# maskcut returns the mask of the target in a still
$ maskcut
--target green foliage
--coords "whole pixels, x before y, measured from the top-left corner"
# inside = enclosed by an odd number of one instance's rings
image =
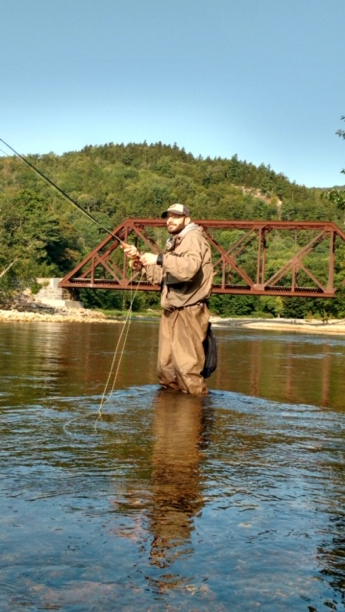
[[[259,301],[260,306],[264,315],[269,315],[275,317],[281,316],[284,311],[284,307],[283,300],[281,296],[260,296]]]
[[[331,202],[335,204],[339,210],[344,211],[345,211],[345,190],[332,189],[332,190],[328,192],[328,197],[330,201]]]
[[[339,129],[336,133],[338,136],[344,139],[345,139],[345,130]],[[343,121],[345,121],[345,116],[342,116],[341,119]],[[345,170],[342,171],[345,172]]]
[[[331,190],[325,195],[329,201],[336,205],[337,209],[343,212],[345,211],[345,188],[339,189],[340,188],[335,188]],[[335,133],[341,138],[345,139],[345,130],[340,129]],[[341,116],[341,120],[345,121],[345,116]],[[345,174],[345,168],[341,170],[341,173]]]
[[[325,191],[298,186],[263,164],[258,167],[240,159],[235,155],[230,159],[194,157],[176,146],[164,145],[160,142],[150,145],[145,142],[140,144],[106,144],[102,146],[88,146],[78,152],[70,152],[60,156],[52,154],[28,156],[30,161],[98,220],[103,226],[112,229],[129,217],[157,217],[166,206],[175,200],[190,206],[194,219],[332,220],[341,225],[345,204],[340,205],[339,200],[325,197]],[[87,255],[104,237],[104,232],[84,215],[73,207],[16,157],[0,158],[0,287],[5,291],[18,287],[30,286],[38,276],[63,276]],[[302,311],[296,303],[271,297],[258,298],[251,296],[214,296],[212,298],[212,309],[225,316],[248,316],[254,313],[277,316]],[[88,306],[122,310],[129,302],[128,294],[108,291],[82,292],[81,300]],[[294,246],[290,232],[284,238],[272,235],[270,247],[271,260],[266,263],[268,272],[283,260],[284,254]],[[134,309],[158,307],[159,296],[153,293],[141,294],[135,298]],[[255,275],[255,246],[253,252],[247,251],[246,271]],[[316,255],[316,267],[321,270],[327,255],[320,250]],[[314,307],[302,300],[304,314]],[[339,275],[343,272],[345,256],[340,259]],[[1,273],[13,262],[15,262],[2,277]],[[162,246],[166,238],[162,235]]]
[[[86,308],[97,308],[107,310],[111,310],[124,311],[128,309],[132,303],[133,312],[139,312],[140,310],[155,309],[159,309],[160,303],[160,296],[157,292],[137,293],[133,302],[133,296],[131,292],[127,291],[109,291],[100,289],[91,291],[81,289],[79,292],[79,298]]]
[[[212,294],[210,301],[210,306],[211,310],[221,316],[230,317],[243,317],[252,315],[256,311],[256,307],[258,303],[258,297],[249,295],[228,295]]]
[[[283,297],[283,313],[282,313],[285,318],[293,318],[300,319],[307,318],[310,313],[310,308],[312,304],[313,300],[308,298],[294,297]]]
[[[337,291],[337,297],[332,299],[318,298],[296,298],[292,297],[282,298],[283,302],[283,306],[282,316],[287,318],[306,319],[311,317],[326,320],[333,318],[343,318],[345,315],[345,304],[344,300],[345,296],[345,289]]]

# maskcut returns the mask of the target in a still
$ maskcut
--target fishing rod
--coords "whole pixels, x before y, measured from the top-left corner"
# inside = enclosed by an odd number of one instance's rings
[[[126,246],[128,245],[111,231],[100,223],[93,215],[86,210],[68,194],[33,164],[23,156],[19,153],[11,146],[0,137],[0,141],[9,149],[26,165],[47,183],[62,195],[68,202],[74,206],[102,229],[121,243],[122,245]]]
[[[58,191],[68,202],[74,206],[111,236],[118,240],[124,250],[132,245],[129,245],[103,225],[60,187],[33,164],[1,138],[0,141],[22,161],[26,165],[49,185]],[[101,402],[99,407],[95,424],[95,431],[97,428],[97,424],[102,415],[102,410],[104,405],[107,400],[106,395],[109,389],[109,385],[113,374],[117,354],[122,340],[123,334],[125,334],[121,351],[114,378],[111,387],[108,398],[109,399],[114,390],[122,359],[127,338],[131,320],[130,318],[134,301],[141,280],[141,276],[137,287],[131,302],[126,319],[115,349],[114,355],[109,374],[102,396]],[[138,253],[135,255],[129,256],[132,261],[134,270],[139,271],[142,267]],[[0,274],[0,277],[8,271],[15,262],[17,258]],[[79,419],[73,419],[65,424],[64,429],[73,422]]]
[[[118,241],[132,261],[132,269],[135,271],[141,270],[142,266],[140,259],[139,253],[129,253],[127,249],[132,250],[132,247],[98,221],[93,215],[86,210],[68,194],[33,164],[0,137],[0,141],[10,150],[26,165],[42,179],[59,193],[70,203],[107,233]],[[8,267],[5,272],[9,269]]]
[[[18,257],[16,257],[5,269],[0,272],[0,278],[4,276],[16,262],[18,259]]]
[[[124,249],[132,245],[129,245],[103,225],[91,214],[81,206],[62,189],[41,171],[0,137],[0,141],[10,150],[26,165],[48,184],[56,190],[70,203],[86,216],[119,242]],[[114,391],[115,386],[128,334],[130,322],[130,317],[132,310],[134,301],[139,285],[138,285],[131,301],[125,323],[122,330],[115,350],[113,359],[109,374],[101,400],[95,424],[95,431],[97,428],[97,424],[102,415],[102,410],[106,401],[106,397],[115,365],[116,356],[124,333],[125,335],[122,348],[114,377],[108,399]],[[140,261],[139,254],[133,256],[129,255],[133,262],[133,266],[134,270],[139,270],[143,267]],[[17,257],[6,269],[0,276],[6,273],[11,266],[15,263]],[[71,423],[79,419],[73,419],[65,424],[64,428]],[[139,284],[141,279],[140,277]]]

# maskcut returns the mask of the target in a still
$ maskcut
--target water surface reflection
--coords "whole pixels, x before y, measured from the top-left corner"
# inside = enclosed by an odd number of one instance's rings
[[[216,329],[221,367],[216,372],[213,379],[215,388],[236,391],[248,395],[265,397],[273,400],[312,404],[322,406],[345,409],[345,379],[344,375],[345,347],[345,336],[301,334],[300,332],[248,330],[221,325]]]
[[[142,479],[140,488],[136,479],[125,479],[130,488],[124,490],[120,487],[115,497],[117,508],[130,514],[134,511],[135,521],[117,530],[116,534],[139,542],[140,550],[144,550],[150,563],[144,575],[156,593],[165,593],[168,589],[177,588],[188,583],[188,577],[182,572],[173,570],[176,564],[194,553],[193,534],[195,527],[195,517],[200,516],[204,503],[202,494],[201,465],[204,449],[207,447],[212,419],[210,411],[205,412],[202,398],[186,396],[167,391],[157,390],[152,399],[152,438],[149,462],[146,466],[146,478]]]
[[[210,381],[211,395],[200,399],[157,389],[155,374],[157,327],[155,323],[133,324],[115,393],[108,398],[99,421],[96,416],[120,328],[108,325],[6,324],[0,327],[1,419],[0,477],[2,545],[0,579],[0,607],[3,612],[50,610],[73,612],[124,610],[203,612],[211,610],[241,612],[245,609],[308,612],[344,611],[345,495],[344,479],[345,391],[341,367],[344,362],[343,338],[323,338],[217,329],[221,364]]]

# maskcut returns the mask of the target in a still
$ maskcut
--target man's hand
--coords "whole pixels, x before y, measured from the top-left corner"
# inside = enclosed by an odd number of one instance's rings
[[[153,253],[146,253],[142,255],[141,255],[140,259],[141,263],[145,266],[150,265],[154,265],[157,263],[157,259],[158,255]]]
[[[120,245],[122,246],[121,247],[124,251],[128,258],[133,260],[139,258],[139,252],[137,248],[133,245],[132,245],[124,243]]]
[[[154,265],[157,263],[157,259],[158,255],[151,252],[145,253],[140,256],[138,249],[133,245],[124,243],[120,246],[124,251],[124,252],[130,260],[138,260],[143,266],[150,265]]]

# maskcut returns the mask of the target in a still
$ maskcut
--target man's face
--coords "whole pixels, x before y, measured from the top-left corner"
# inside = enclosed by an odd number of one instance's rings
[[[166,221],[167,227],[169,233],[174,235],[180,233],[184,228],[186,224],[186,217],[182,215],[177,215],[174,213],[168,213]]]

